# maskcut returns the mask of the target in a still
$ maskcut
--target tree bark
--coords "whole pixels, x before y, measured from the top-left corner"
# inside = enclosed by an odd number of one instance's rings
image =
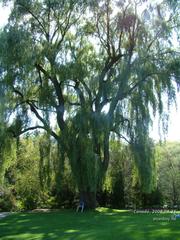
[[[87,190],[85,191],[80,191],[80,200],[84,202],[84,205],[85,209],[95,209],[96,207],[96,193],[95,191],[93,192]]]

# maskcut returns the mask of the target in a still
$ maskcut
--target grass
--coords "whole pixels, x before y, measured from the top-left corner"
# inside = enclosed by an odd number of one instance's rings
[[[120,210],[113,210],[100,208],[95,211],[91,211],[82,213],[77,213],[73,211],[65,210],[47,213],[16,213],[0,220],[0,239],[3,240],[74,240],[180,240],[180,219],[172,220],[170,219],[171,213],[163,213],[159,214],[155,213],[136,213]]]

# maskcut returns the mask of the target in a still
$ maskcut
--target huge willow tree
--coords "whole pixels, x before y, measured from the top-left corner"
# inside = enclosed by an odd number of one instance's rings
[[[95,197],[97,189],[101,184],[109,163],[109,145],[110,137],[114,134],[120,138],[124,138],[130,145],[135,161],[142,189],[147,190],[152,184],[152,174],[153,164],[151,160],[152,154],[152,145],[149,140],[149,127],[152,121],[152,115],[158,112],[161,117],[163,113],[163,101],[166,94],[168,107],[175,98],[176,92],[175,83],[179,83],[180,68],[179,54],[173,45],[173,38],[178,28],[178,8],[175,1],[162,1],[155,4],[151,1],[129,0],[125,1],[105,0],[84,1],[80,0],[16,0],[2,2],[6,3],[10,1],[12,8],[8,23],[1,33],[0,48],[1,83],[4,87],[4,92],[7,99],[6,108],[14,117],[14,122],[10,124],[8,130],[15,137],[32,130],[39,129],[45,130],[56,140],[59,148],[59,166],[63,169],[63,161],[66,156],[69,160],[73,174],[82,198],[83,198],[87,207],[95,207]]]

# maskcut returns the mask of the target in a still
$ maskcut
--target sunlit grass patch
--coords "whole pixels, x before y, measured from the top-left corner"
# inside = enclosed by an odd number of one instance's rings
[[[82,213],[77,213],[71,210],[64,210],[55,212],[35,213],[17,213],[0,220],[0,240],[35,240],[33,239],[41,240],[82,240],[136,240],[176,240],[180,239],[180,232],[179,228],[180,224],[180,219],[165,221],[160,220],[155,222],[153,218],[159,218],[164,217],[169,218],[173,215],[168,212],[162,214],[148,213],[149,214],[141,213],[137,214],[132,211],[120,210],[116,210],[105,208],[97,208],[96,211],[89,211]]]

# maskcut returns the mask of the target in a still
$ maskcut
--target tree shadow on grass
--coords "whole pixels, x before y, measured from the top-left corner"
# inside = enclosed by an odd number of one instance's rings
[[[91,212],[78,213],[71,211],[62,211],[54,213],[21,213],[12,215],[0,220],[0,239],[3,240],[45,240],[108,240],[159,240],[178,240],[180,232],[179,229],[180,221],[168,221],[170,222],[162,221],[153,221],[153,218],[158,215],[144,214],[136,214],[126,211],[119,211],[108,209],[98,209],[98,211]]]

